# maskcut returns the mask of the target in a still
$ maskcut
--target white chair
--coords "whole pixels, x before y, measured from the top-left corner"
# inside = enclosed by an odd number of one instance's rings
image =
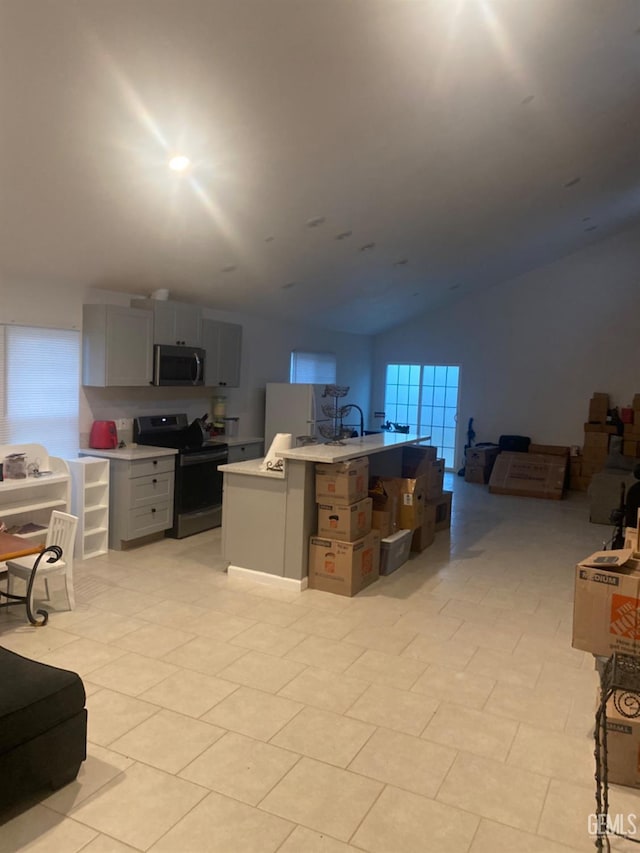
[[[44,579],[47,599],[51,600],[48,581],[53,575],[61,575],[64,579],[65,590],[70,610],[75,608],[75,600],[73,580],[73,554],[78,518],[70,514],[54,510],[51,514],[46,540],[45,547],[56,545],[62,549],[62,557],[49,564],[46,557],[41,560],[37,570],[37,577]],[[28,584],[32,572],[36,561],[39,555],[36,554],[7,561],[6,566],[8,573],[8,586],[7,591],[10,595],[15,593],[13,587],[15,578],[19,578]]]

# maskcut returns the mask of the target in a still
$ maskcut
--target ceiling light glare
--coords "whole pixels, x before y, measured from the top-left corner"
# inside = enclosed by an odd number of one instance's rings
[[[188,169],[191,164],[189,158],[183,155],[177,155],[172,157],[169,161],[168,165],[171,170],[178,172],[183,172]]]

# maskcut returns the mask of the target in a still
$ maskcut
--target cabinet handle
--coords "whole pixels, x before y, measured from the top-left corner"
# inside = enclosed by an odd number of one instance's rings
[[[153,460],[153,465],[157,465],[158,464],[158,460],[153,459],[155,460]]]
[[[157,484],[157,482],[158,482],[156,478],[155,477],[152,481],[152,484]]]
[[[156,508],[154,507],[152,507],[151,510],[152,513],[155,513],[156,512]]]

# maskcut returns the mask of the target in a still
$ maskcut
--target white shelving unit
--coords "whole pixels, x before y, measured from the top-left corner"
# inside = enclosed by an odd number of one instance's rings
[[[96,457],[86,456],[68,461],[71,474],[71,512],[78,517],[75,547],[75,558],[86,560],[108,552],[109,515],[109,460]]]
[[[37,463],[41,471],[50,471],[50,474],[38,477],[31,475],[21,479],[8,479],[0,482],[0,520],[4,522],[9,529],[29,524],[37,525],[38,529],[28,532],[19,532],[24,538],[44,542],[46,535],[52,510],[57,509],[69,513],[70,501],[70,474],[67,462],[61,458],[49,456],[47,451],[43,446],[34,444],[0,445],[0,462],[11,453],[22,452],[26,454],[27,464]]]

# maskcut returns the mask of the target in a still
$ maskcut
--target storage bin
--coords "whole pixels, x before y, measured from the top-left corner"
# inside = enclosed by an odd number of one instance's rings
[[[388,537],[381,539],[380,560],[380,575],[386,575],[391,574],[406,562],[409,556],[411,545],[413,531],[404,529]]]

